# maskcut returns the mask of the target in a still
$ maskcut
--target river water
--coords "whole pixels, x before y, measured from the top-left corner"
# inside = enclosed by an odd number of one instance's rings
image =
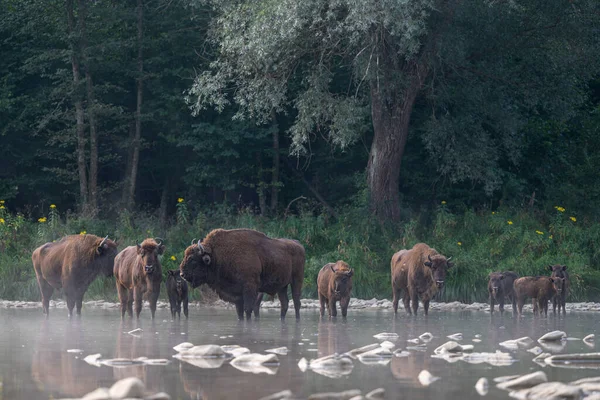
[[[473,344],[476,352],[508,351],[497,344],[503,341],[528,336],[535,340],[548,331],[563,330],[571,337],[581,338],[598,330],[598,313],[572,313],[562,317],[534,318],[531,314],[513,319],[509,311],[504,317],[483,312],[433,312],[428,316],[409,317],[400,312],[396,319],[391,311],[350,310],[347,320],[321,320],[315,310],[302,310],[302,319],[298,322],[289,317],[281,323],[278,310],[264,310],[259,321],[238,322],[233,310],[205,308],[190,310],[190,319],[172,322],[168,310],[158,310],[154,324],[144,312],[139,322],[128,320],[122,323],[117,310],[84,309],[81,319],[67,320],[65,310],[53,310],[48,320],[37,310],[0,309],[0,400],[26,399],[77,398],[99,387],[110,387],[115,381],[130,376],[138,376],[152,392],[165,391],[174,399],[257,399],[282,390],[290,389],[296,398],[305,398],[314,393],[361,389],[363,394],[380,387],[386,389],[386,399],[480,399],[474,387],[480,377],[490,378],[490,390],[485,399],[507,399],[508,393],[494,387],[491,378],[544,370],[550,381],[568,382],[580,378],[600,375],[600,370],[542,367],[532,361],[533,354],[524,350],[510,352],[517,361],[510,366],[495,366],[487,364],[470,364],[463,361],[452,363],[432,357],[433,349],[449,340],[446,335],[463,333],[462,344]],[[400,337],[394,342],[402,350],[414,345],[406,341],[429,331],[435,336],[423,350],[411,350],[408,357],[393,357],[389,363],[366,365],[355,359],[351,373],[339,378],[331,378],[311,371],[301,372],[297,363],[303,356],[308,360],[378,342],[373,336],[381,332],[396,332]],[[195,344],[234,344],[246,347],[256,353],[285,345],[289,350],[287,355],[279,356],[280,364],[274,374],[242,372],[225,362],[218,368],[199,368],[171,357],[177,352],[171,348],[183,341]],[[101,353],[103,358],[165,358],[172,361],[166,366],[137,366],[122,368],[92,366],[83,361],[85,355]],[[569,340],[562,348],[552,349],[553,353],[591,352],[596,350],[579,340]],[[441,378],[426,388],[421,385],[416,377],[423,368]],[[127,333],[136,328],[143,329],[137,337]],[[70,353],[68,349],[82,349],[83,353]],[[471,340],[481,334],[479,344]]]

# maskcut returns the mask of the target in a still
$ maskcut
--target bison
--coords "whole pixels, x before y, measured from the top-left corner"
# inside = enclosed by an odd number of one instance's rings
[[[513,313],[517,314],[516,298],[513,286],[514,281],[518,278],[518,275],[510,271],[504,272],[491,272],[489,275],[488,289],[490,302],[491,313],[495,312],[494,311],[495,302],[498,301],[500,312],[504,313],[504,301],[506,296],[512,301],[513,309]]]
[[[558,309],[559,315],[562,307],[563,314],[566,314],[565,306],[566,302],[566,297],[568,296],[570,289],[570,283],[569,276],[566,265],[556,265],[552,266],[547,266],[551,272],[551,278],[562,278],[562,285],[557,286],[557,294],[552,298],[553,310],[554,314],[558,305]]]
[[[419,298],[422,301],[425,315],[428,315],[429,303],[436,293],[443,287],[445,278],[448,270],[454,266],[450,261],[451,257],[447,258],[439,253],[434,249],[423,243],[418,243],[409,251],[401,255],[402,263],[405,263],[407,268],[407,284],[408,296],[404,297],[404,304],[408,313],[411,314],[410,305],[412,301],[412,312],[416,315],[418,307]]]
[[[202,241],[187,248],[180,266],[181,276],[195,288],[204,283],[215,290],[221,299],[235,304],[238,318],[243,320],[244,312],[249,320],[253,310],[257,316],[255,308],[260,299],[257,293],[277,294],[281,303],[281,319],[285,317],[288,307],[287,287],[291,286],[296,318],[299,318],[301,289],[304,277],[305,252],[303,246],[297,241],[285,239],[273,239],[260,232],[249,229],[235,229],[231,230],[217,229],[210,232]]]
[[[350,300],[350,295],[352,287],[352,281],[353,271],[346,262],[339,260],[335,263],[329,263],[322,267],[318,274],[317,281],[318,291],[318,295],[320,303],[320,316],[324,315],[325,304],[327,304],[328,313],[332,317],[337,317],[336,302],[339,301],[343,318],[347,316],[347,310]]]
[[[408,267],[404,260],[409,250],[403,249],[394,254],[391,260],[391,279],[393,295],[393,308],[395,314],[397,312],[400,296],[403,290],[403,302],[406,310],[410,313],[409,307],[408,284],[407,280],[408,278]]]
[[[522,309],[526,298],[532,298],[534,315],[544,312],[547,317],[548,306],[548,302],[557,292],[556,288],[562,286],[562,278],[553,278],[545,276],[528,276],[519,278],[514,281],[514,289],[517,300],[518,314],[522,316]]]
[[[63,289],[66,299],[69,317],[72,317],[74,307],[76,306],[77,315],[81,315],[83,297],[85,292],[93,280],[101,273],[107,276],[112,275],[114,259],[117,254],[117,244],[107,237],[103,239],[94,235],[69,235],[56,242],[47,243],[35,249],[32,255],[32,260],[42,299],[43,311],[48,317],[49,313],[49,302],[54,289]]]
[[[157,300],[160,292],[160,287],[162,279],[162,270],[160,261],[158,256],[163,254],[165,247],[161,242],[158,242],[154,239],[149,238],[144,240],[142,243],[135,246],[129,246],[123,250],[116,256],[114,264],[114,272],[118,294],[121,304],[121,312],[123,319],[126,311],[131,318],[133,314],[133,303],[135,299],[135,310],[136,316],[138,319],[142,308],[142,298],[145,294],[150,305],[151,316],[154,320]]]
[[[166,282],[167,293],[169,300],[172,317],[174,320],[177,313],[180,319],[182,304],[183,302],[183,311],[186,318],[188,318],[188,286],[186,281],[181,276],[179,270],[169,270]]]

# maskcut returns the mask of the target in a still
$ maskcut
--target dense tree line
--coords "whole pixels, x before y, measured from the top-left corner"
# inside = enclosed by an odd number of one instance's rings
[[[600,149],[600,3],[590,0],[456,1],[420,0],[411,1],[315,0],[305,1],[173,0],[5,0],[0,3],[0,196],[12,208],[39,217],[52,203],[88,216],[114,216],[122,210],[155,210],[163,222],[175,213],[176,198],[183,197],[197,210],[217,202],[276,217],[303,208],[334,215],[343,207],[366,208],[385,221],[399,221],[408,211],[439,204],[442,199],[455,208],[494,209],[500,205],[543,208],[558,204],[598,217]]]

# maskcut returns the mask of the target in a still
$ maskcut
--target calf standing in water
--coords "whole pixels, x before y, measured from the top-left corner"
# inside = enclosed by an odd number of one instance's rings
[[[155,240],[150,238],[135,246],[130,246],[121,251],[116,257],[114,263],[114,275],[121,305],[122,318],[124,318],[126,309],[131,318],[133,314],[133,303],[135,299],[135,308],[136,316],[138,319],[142,308],[142,299],[145,294],[149,302],[152,319],[154,319],[157,301],[159,295],[162,278],[162,268],[158,256],[164,253],[165,246]]]
[[[547,317],[548,305],[548,301],[556,295],[558,286],[562,285],[561,278],[553,278],[545,276],[528,276],[526,277],[518,278],[514,283],[514,288],[517,299],[518,314],[522,316],[522,309],[526,298],[532,298],[534,316],[539,312],[540,316],[543,311]]]
[[[323,316],[326,303],[330,317],[337,317],[336,303],[339,299],[341,308],[342,316],[346,318],[352,286],[352,279],[353,271],[348,264],[340,260],[335,263],[327,263],[319,272],[317,281],[318,287],[318,294],[320,302],[320,315]]]
[[[495,302],[498,301],[500,312],[504,313],[504,300],[506,296],[512,301],[513,309],[513,313],[516,314],[517,312],[516,298],[513,286],[514,282],[518,277],[518,275],[510,271],[505,272],[492,272],[489,276],[488,289],[490,301],[491,313],[495,312],[494,311]]]
[[[553,308],[554,314],[558,305],[558,309],[559,315],[562,307],[563,314],[566,314],[565,306],[566,302],[566,298],[569,292],[570,283],[566,265],[556,265],[552,266],[547,266],[551,272],[551,278],[561,278],[562,284],[557,287],[557,294],[552,298]]]
[[[170,306],[172,317],[174,320],[177,313],[180,319],[182,304],[183,302],[183,311],[186,318],[188,318],[188,286],[186,281],[181,276],[179,270],[169,270],[166,282],[167,293],[169,298]]]

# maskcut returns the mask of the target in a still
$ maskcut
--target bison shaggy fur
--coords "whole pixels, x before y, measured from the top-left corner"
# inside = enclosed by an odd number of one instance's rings
[[[217,229],[210,232],[200,243],[191,245],[186,249],[180,268],[181,276],[195,288],[206,282],[224,300],[235,304],[238,318],[242,319],[245,311],[246,318],[250,319],[253,310],[257,316],[258,293],[277,294],[281,303],[281,319],[286,316],[289,301],[287,289],[290,285],[297,319],[299,318],[301,289],[304,277],[305,251],[303,246],[295,240],[270,238],[260,232],[249,229],[235,229],[231,230]]]
[[[553,312],[556,312],[557,305],[559,314],[560,314],[562,307],[563,314],[566,314],[565,306],[566,304],[566,298],[569,294],[570,290],[570,281],[569,276],[566,265],[560,265],[556,264],[558,265],[548,266],[548,267],[551,272],[551,278],[561,278],[562,284],[557,286],[557,293],[552,299],[553,308]]]
[[[154,319],[157,301],[160,291],[160,287],[162,279],[162,269],[159,257],[165,251],[165,246],[150,238],[135,246],[129,246],[121,251],[115,259],[114,268],[114,273],[116,280],[116,285],[121,305],[121,313],[123,318],[126,311],[131,318],[133,314],[133,304],[135,301],[135,310],[136,316],[138,319],[141,312],[144,294],[149,302],[152,320]]]
[[[527,298],[532,298],[534,315],[538,314],[538,309],[541,316],[542,311],[547,317],[548,305],[548,301],[553,298],[557,291],[555,287],[561,284],[561,278],[553,278],[545,276],[528,276],[519,278],[514,281],[514,289],[517,299],[518,314],[522,316],[522,310],[524,303]]]
[[[166,283],[167,293],[169,300],[172,317],[174,320],[176,313],[180,319],[182,305],[183,303],[183,311],[186,318],[188,318],[188,286],[186,281],[181,276],[179,270],[169,270],[168,273]]]
[[[412,301],[412,311],[416,316],[419,298],[422,301],[425,315],[428,315],[429,302],[442,287],[443,287],[447,272],[453,265],[446,257],[440,254],[434,249],[423,243],[418,243],[409,251],[401,256],[402,263],[405,263],[408,269],[407,281],[408,297],[405,296],[405,300],[404,305],[409,314],[411,313],[410,306]]]
[[[347,316],[347,311],[350,300],[352,285],[352,281],[353,271],[346,262],[339,260],[335,263],[329,263],[322,267],[318,274],[317,281],[318,291],[318,295],[320,303],[320,315],[323,316],[325,307],[327,305],[328,312],[331,317],[337,317],[336,302],[339,301],[343,318]]]
[[[513,313],[517,314],[516,297],[514,292],[513,283],[518,277],[518,275],[510,271],[505,272],[491,272],[489,275],[488,288],[491,313],[493,313],[495,304],[497,301],[501,313],[504,313],[504,303],[506,297],[512,301]]]
[[[43,311],[47,316],[49,312],[49,302],[54,289],[63,289],[66,299],[69,316],[72,316],[74,306],[80,316],[84,293],[95,278],[101,273],[107,276],[112,275],[114,259],[117,254],[117,244],[107,237],[103,239],[94,235],[69,235],[56,242],[47,243],[35,249],[31,256],[42,299]]]

